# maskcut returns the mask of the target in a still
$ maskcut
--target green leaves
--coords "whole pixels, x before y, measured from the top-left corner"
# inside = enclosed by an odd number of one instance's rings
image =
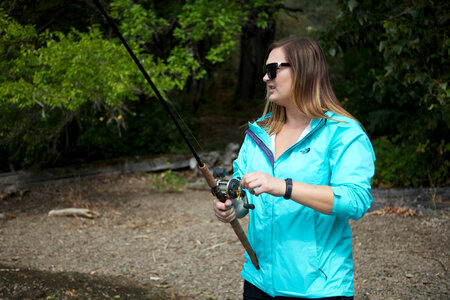
[[[154,188],[160,192],[181,193],[186,183],[186,179],[180,176],[173,171],[169,170],[161,173],[154,174],[150,174],[149,177],[151,183]]]
[[[139,95],[145,92],[150,97],[153,92],[144,80],[137,67],[119,41],[105,39],[97,26],[92,27],[89,32],[83,33],[74,30],[67,34],[56,32],[45,32],[39,35],[29,26],[22,26],[6,16],[0,24],[0,31],[5,33],[0,37],[0,67],[0,108],[3,113],[0,117],[0,144],[10,150],[11,162],[18,161],[24,165],[39,163],[46,163],[58,157],[58,152],[64,151],[69,144],[68,128],[76,119],[79,126],[85,122],[81,114],[86,114],[85,119],[101,111],[107,118],[104,126],[117,125],[116,134],[120,134],[125,125],[123,116],[127,109],[124,105],[125,101],[138,99]],[[161,60],[154,60],[150,54],[140,53],[138,43],[130,42],[131,47],[136,51],[161,92],[177,88],[182,89],[191,72],[174,63],[170,68]],[[183,57],[191,67],[193,62]],[[67,139],[65,143],[61,144],[61,138]]]
[[[236,35],[241,31],[241,27],[239,23],[245,16],[245,12],[241,11],[236,1],[221,1],[199,0],[190,0],[183,6],[181,14],[178,17],[179,27],[175,28],[174,33],[174,37],[180,40],[180,44],[188,49],[192,47],[193,43],[203,40],[207,37],[215,42],[209,47],[205,56],[206,59],[213,64],[223,62],[224,58],[230,54],[235,45]],[[201,70],[198,74],[205,74]]]
[[[450,135],[450,93],[447,86],[450,75],[447,69],[449,53],[447,1],[411,1],[390,0],[380,2],[345,0],[340,2],[342,16],[334,22],[321,38],[326,53],[339,59],[343,70],[342,78],[337,92],[350,100],[345,106],[359,118],[369,131],[369,135],[376,140],[383,138],[383,143],[389,147],[385,152],[381,146],[382,155],[378,157],[379,173],[383,175],[379,182],[391,181],[383,168],[387,168],[392,176],[400,178],[406,167],[414,165],[418,174],[414,180],[402,180],[405,185],[419,185],[430,184],[428,173],[423,169],[427,164],[437,166],[448,165],[448,154],[439,156],[436,152],[441,143],[442,137]],[[409,150],[403,155],[412,155],[411,153],[421,153],[418,159],[424,159],[427,163],[413,163],[399,157],[400,153],[393,151],[394,147]],[[448,172],[433,172],[429,171],[433,174],[431,181],[443,183],[448,179]],[[396,165],[391,160],[402,161],[402,168],[394,169],[388,167]],[[400,181],[391,184],[402,184]],[[379,158],[389,161],[385,163]]]
[[[116,0],[111,3],[110,16],[119,22],[118,25],[123,36],[127,39],[131,38],[132,39],[143,42],[151,40],[154,34],[164,32],[170,25],[168,20],[157,16],[153,6],[145,7],[143,5],[134,3],[134,1],[126,0]]]
[[[9,70],[5,70],[7,77],[14,80],[0,80],[0,99],[5,102],[18,103],[21,108],[35,106],[38,101],[49,109],[62,108],[74,111],[87,102],[96,103],[100,105],[112,106],[116,105],[132,94],[131,89],[135,83],[128,75],[138,72],[122,47],[116,43],[102,39],[99,29],[95,27],[88,33],[73,32],[67,35],[60,33],[46,33],[38,37],[46,40],[46,45],[31,50],[27,49],[27,45],[23,45],[17,53]],[[121,72],[124,67],[130,71]]]
[[[116,150],[120,154],[134,153],[133,145],[127,145],[125,139],[120,139],[126,128],[134,128],[138,135],[126,141],[135,142],[139,153],[165,151],[169,149],[179,149],[181,145],[168,140],[169,126],[158,135],[154,132],[148,132],[147,128],[157,131],[168,120],[158,120],[160,114],[149,113],[145,120],[138,119],[143,105],[132,105],[132,101],[141,101],[153,97],[154,93],[118,39],[109,32],[102,32],[100,25],[93,25],[85,31],[49,32],[37,33],[33,25],[21,25],[0,9],[0,110],[0,152],[9,157],[9,162],[19,166],[52,163],[71,148],[90,153],[85,156],[109,155]],[[212,65],[223,62],[235,47],[242,22],[247,19],[250,8],[270,6],[280,1],[251,1],[242,6],[240,1],[187,0],[180,3],[147,1],[115,0],[110,3],[109,13],[116,21],[122,34],[162,94],[185,88],[189,79],[198,80],[205,77]],[[272,16],[263,12],[258,17],[258,26],[264,26]],[[147,136],[157,136],[157,145],[149,145]]]
[[[387,187],[404,186],[424,186],[422,185],[436,186],[445,185],[445,179],[449,177],[450,162],[444,158],[450,154],[450,145],[443,139],[436,144],[433,143],[428,139],[422,143],[416,144],[411,140],[402,140],[400,137],[396,143],[385,137],[374,139],[373,144],[377,157],[375,164],[376,168],[376,173],[373,180],[373,184]]]
[[[355,0],[351,0],[347,2],[347,6],[350,12],[354,12],[353,11],[356,6],[358,6],[358,2]]]

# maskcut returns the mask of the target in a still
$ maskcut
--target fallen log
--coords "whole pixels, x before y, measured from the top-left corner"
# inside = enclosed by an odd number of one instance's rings
[[[54,216],[76,216],[88,218],[92,219],[100,216],[100,214],[99,213],[88,209],[80,208],[68,208],[64,209],[58,209],[49,211],[48,215],[49,217]]]

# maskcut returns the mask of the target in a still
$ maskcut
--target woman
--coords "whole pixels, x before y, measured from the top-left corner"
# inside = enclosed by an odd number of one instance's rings
[[[238,157],[233,164],[235,178],[241,178],[241,187],[248,190],[248,201],[256,206],[249,213],[248,238],[259,260],[260,270],[256,270],[248,256],[241,274],[244,279],[244,299],[283,299],[287,298],[326,299],[352,299],[354,292],[353,283],[352,234],[348,218],[356,220],[362,217],[372,203],[370,181],[373,176],[375,156],[370,142],[360,123],[340,105],[330,85],[325,57],[317,43],[308,38],[287,38],[272,44],[268,51],[264,79],[267,87],[267,101],[263,117],[250,125]],[[236,210],[229,199],[224,203],[214,200],[214,212],[221,222],[231,222],[236,216]]]

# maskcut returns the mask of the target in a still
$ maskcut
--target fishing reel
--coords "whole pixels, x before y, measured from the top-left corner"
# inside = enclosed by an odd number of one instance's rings
[[[213,176],[216,180],[217,186],[216,193],[213,189],[213,194],[217,197],[217,190],[224,194],[233,201],[234,205],[237,202],[238,205],[235,205],[237,211],[239,216],[239,209],[241,205],[246,211],[245,215],[248,211],[248,209],[253,209],[255,208],[254,204],[249,204],[246,196],[246,192],[242,189],[240,184],[240,180],[235,178],[229,179],[223,179],[226,175],[226,170],[223,168],[214,168],[213,172]]]

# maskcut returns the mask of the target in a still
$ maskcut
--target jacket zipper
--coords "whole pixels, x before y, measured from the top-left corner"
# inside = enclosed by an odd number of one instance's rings
[[[274,157],[272,152],[260,138],[252,131],[251,132],[250,128],[246,130],[246,134],[257,144],[269,160],[270,164],[271,162],[272,170],[274,170],[274,164],[275,162]]]
[[[246,130],[246,134],[254,141],[267,157],[272,167],[272,171],[274,174],[275,161],[273,152],[269,149],[265,143],[250,129],[250,128]],[[298,142],[292,146],[280,156],[281,158],[284,154],[300,144],[308,137],[315,132],[325,124],[327,120],[323,121],[325,119],[321,119],[317,125],[304,137]],[[320,269],[318,270],[321,271],[325,277],[325,279],[327,279],[327,275]],[[271,256],[273,260],[273,249],[271,249]],[[272,224],[272,235],[273,235],[273,222]],[[272,273],[272,281],[274,277]],[[273,236],[271,238],[271,240],[273,240]],[[272,283],[272,289],[273,287],[273,282]],[[272,210],[272,214],[273,216],[273,212]],[[272,209],[273,211],[273,206]],[[273,272],[273,268],[272,271]]]
[[[272,168],[273,173],[274,171],[275,161],[274,156],[272,152],[262,140],[250,129],[250,128],[246,130],[246,134],[257,144],[269,160],[269,163],[270,161]],[[304,137],[300,141],[293,145],[284,152],[278,159],[291,150],[296,147],[300,144],[308,137],[324,125],[326,124],[327,120],[328,119],[321,119],[317,125]]]

